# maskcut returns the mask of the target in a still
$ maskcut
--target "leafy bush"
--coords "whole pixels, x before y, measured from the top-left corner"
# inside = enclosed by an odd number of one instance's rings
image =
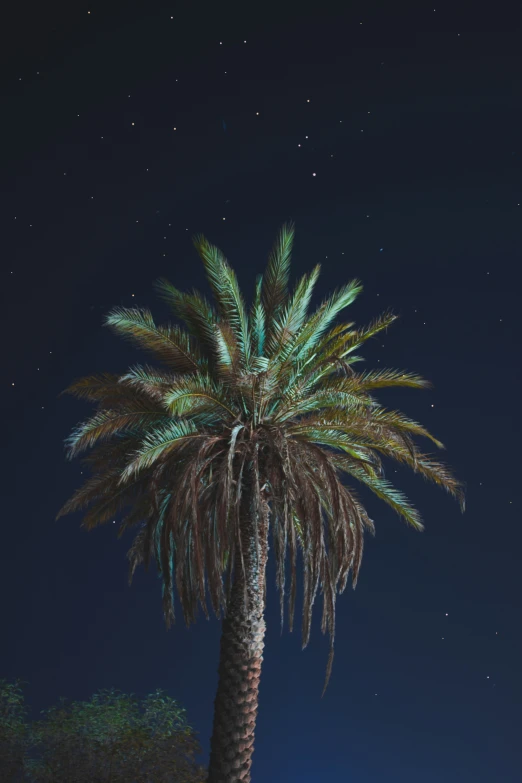
[[[203,783],[206,771],[195,761],[200,748],[193,729],[187,722],[185,709],[159,689],[141,700],[113,689],[99,691],[88,701],[69,702],[65,700],[42,712],[41,719],[28,723],[21,685],[0,680],[0,776],[2,781],[30,783],[168,783]]]

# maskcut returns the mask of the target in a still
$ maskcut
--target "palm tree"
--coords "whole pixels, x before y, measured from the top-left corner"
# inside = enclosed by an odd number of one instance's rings
[[[208,783],[249,782],[265,631],[266,566],[271,529],[283,623],[285,593],[291,630],[294,612],[298,549],[303,577],[302,647],[309,641],[313,603],[320,588],[323,597],[322,630],[331,637],[325,689],[332,670],[336,593],[345,590],[350,573],[355,587],[362,557],[364,532],[375,528],[356,492],[341,479],[355,480],[369,489],[417,530],[423,529],[419,512],[383,475],[382,458],[391,458],[440,485],[464,505],[463,488],[446,466],[419,450],[414,438],[422,435],[441,449],[443,445],[420,424],[377,403],[371,392],[386,387],[426,388],[430,384],[416,374],[390,369],[356,372],[357,350],[369,339],[391,325],[397,316],[387,311],[363,329],[351,323],[334,324],[337,315],[355,300],[362,287],[357,279],[340,288],[309,314],[310,303],[320,266],[302,277],[291,294],[287,291],[294,226],[284,225],[270,254],[265,274],[257,278],[254,299],[248,312],[235,274],[221,252],[200,235],[193,239],[214,296],[214,305],[197,292],[183,293],[163,278],[155,285],[183,325],[156,325],[149,310],[117,307],[105,321],[115,332],[151,353],[164,366],[136,365],[123,375],[92,375],[76,381],[66,391],[97,404],[95,415],[75,428],[66,443],[70,459],[82,453],[92,475],[59,512],[85,511],[83,525],[89,529],[120,516],[120,532],[138,527],[130,552],[130,579],[138,564],[155,559],[162,578],[164,615],[168,624],[175,619],[173,593],[175,589],[187,624],[194,621],[199,604],[208,618],[207,595],[217,617],[224,613]],[[289,591],[285,582],[285,571],[290,570]]]

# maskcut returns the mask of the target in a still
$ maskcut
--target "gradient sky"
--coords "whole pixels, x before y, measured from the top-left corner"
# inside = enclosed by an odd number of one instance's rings
[[[362,324],[390,306],[401,320],[363,352],[369,367],[399,367],[419,372],[435,382],[431,391],[404,390],[380,398],[428,426],[448,446],[445,458],[467,485],[467,511],[462,517],[455,502],[417,477],[387,469],[423,512],[427,531],[419,535],[363,491],[378,534],[367,542],[359,585],[338,598],[336,656],[329,691],[320,699],[328,648],[316,613],[311,643],[302,653],[299,630],[280,633],[273,569],[269,569],[268,626],[253,774],[253,782],[513,783],[521,778],[522,681],[520,475],[520,262],[522,242],[522,29],[519,3],[405,2],[334,4],[294,5],[150,2],[24,3],[2,23],[2,185],[4,377],[1,388],[4,417],[0,677],[22,677],[35,713],[63,696],[80,699],[110,685],[140,695],[162,687],[186,706],[207,754],[217,676],[219,621],[164,630],[160,585],[153,571],[139,573],[132,588],[127,587],[126,539],[118,540],[112,524],[87,534],[76,516],[54,521],[57,511],[82,479],[80,462],[66,463],[62,441],[90,408],[58,393],[82,373],[118,371],[144,358],[102,326],[104,316],[113,305],[149,306],[160,319],[167,316],[151,285],[162,274],[180,288],[205,287],[202,269],[189,237],[201,231],[226,252],[248,297],[281,222],[296,221],[294,275],[323,264],[315,301],[354,276],[366,287],[349,316]]]

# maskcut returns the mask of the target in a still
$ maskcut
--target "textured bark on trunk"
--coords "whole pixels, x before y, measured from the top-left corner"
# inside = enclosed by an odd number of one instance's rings
[[[249,783],[258,705],[258,695],[264,644],[265,626],[264,616],[265,596],[265,572],[268,548],[268,521],[259,520],[259,561],[257,550],[255,531],[256,523],[247,495],[242,503],[241,534],[244,565],[244,577],[242,568],[240,551],[236,551],[234,578],[227,612],[222,624],[218,686],[214,706],[214,717],[209,768],[208,783]],[[245,607],[245,585],[247,598]]]

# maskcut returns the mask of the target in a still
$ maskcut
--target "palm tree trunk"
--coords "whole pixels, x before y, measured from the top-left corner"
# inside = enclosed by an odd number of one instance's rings
[[[268,548],[268,525],[267,514],[259,525],[259,550],[256,538],[256,519],[252,510],[250,493],[245,493],[242,505],[244,512],[241,516],[241,538],[244,567],[244,574],[240,552],[236,550],[233,584],[225,618],[222,624],[218,686],[214,706],[214,717],[209,768],[208,783],[249,783],[258,705],[258,693],[263,655],[265,628],[264,612],[265,602],[265,572]]]

